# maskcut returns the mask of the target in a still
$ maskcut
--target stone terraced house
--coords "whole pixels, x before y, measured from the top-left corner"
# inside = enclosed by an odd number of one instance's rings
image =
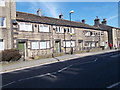
[[[85,20],[82,20],[82,22],[77,22],[73,21],[65,20],[61,18],[55,18],[43,16],[22,12],[16,11],[16,7],[15,2],[8,3],[3,0],[0,0],[3,3],[0,3],[0,9],[2,12],[2,14],[0,14],[0,51],[2,50],[15,48],[19,50],[25,57],[26,58],[38,56],[47,55],[52,55],[55,53],[70,53],[71,51],[76,52],[78,51],[89,50],[93,48],[99,48],[104,47],[106,50],[108,47],[108,45],[111,41],[110,41],[112,36],[112,40],[114,43],[115,41],[118,45],[120,42],[120,38],[114,34],[118,32],[115,32],[110,35],[110,34],[109,30],[101,26],[103,26],[110,27],[103,24],[105,23],[100,24],[98,18],[97,18],[94,20],[95,24],[94,26],[91,26],[85,23]],[[115,28],[119,33],[120,29],[119,28]],[[115,39],[113,39],[114,36]]]
[[[82,50],[87,50],[93,48],[98,48],[103,45],[104,43],[107,48],[108,44],[108,36],[107,31],[103,31],[105,30],[94,26],[91,26],[84,23],[71,21],[66,20],[62,19],[53,18],[49,17],[41,16],[36,15],[17,11],[16,14],[16,20],[17,24],[13,25],[13,45],[14,47],[12,48],[21,48],[21,50],[24,50],[25,56],[29,56],[27,57],[34,56],[47,55],[55,53],[67,53],[71,52],[71,48],[73,49],[73,53],[74,52]],[[22,49],[21,47],[22,45]]]

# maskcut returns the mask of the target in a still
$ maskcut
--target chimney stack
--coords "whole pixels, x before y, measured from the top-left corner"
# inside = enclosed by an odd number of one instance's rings
[[[82,23],[86,24],[84,23],[86,22],[85,19],[84,20],[83,18]]]
[[[100,23],[100,20],[97,15],[96,18],[94,21],[94,26],[97,26],[98,27]]]
[[[41,8],[38,8],[37,13],[38,16],[42,16],[40,9]]]
[[[102,24],[105,25],[107,24],[107,20],[105,19],[103,19]]]

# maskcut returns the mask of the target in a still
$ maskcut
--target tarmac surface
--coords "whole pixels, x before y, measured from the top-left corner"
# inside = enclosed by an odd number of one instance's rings
[[[25,69],[33,67],[35,67],[46,64],[55,63],[61,61],[71,60],[72,59],[79,58],[87,56],[100,54],[110,52],[119,51],[117,50],[103,50],[105,51],[94,52],[82,53],[80,54],[66,55],[53,58],[49,58],[43,59],[35,60],[21,61],[9,64],[10,63],[3,65],[1,63],[1,67],[0,74],[13,71]]]
[[[114,50],[110,51],[103,51],[95,54],[95,51],[94,53],[78,54],[74,55],[70,55],[72,57],[69,57],[69,55],[59,57],[56,58],[60,60],[55,60],[54,62],[50,62],[46,64],[40,65],[42,64],[37,64],[38,66],[27,68],[17,70],[15,68],[14,71],[5,72],[2,74],[2,78],[3,82],[1,87],[4,88],[104,88],[104,90],[110,88],[116,88],[119,90],[120,90],[120,73],[119,69],[120,65],[120,51]],[[32,65],[34,64],[30,64],[28,65]],[[74,59],[69,59],[72,58]],[[47,59],[42,59],[45,60]],[[66,61],[65,59],[66,57]]]

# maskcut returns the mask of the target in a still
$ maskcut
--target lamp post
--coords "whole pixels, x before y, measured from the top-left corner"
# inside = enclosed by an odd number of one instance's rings
[[[70,20],[70,31],[71,41],[70,45],[71,51],[71,56],[73,54],[72,41],[72,36],[71,23],[71,14],[75,12],[72,10],[69,12]]]

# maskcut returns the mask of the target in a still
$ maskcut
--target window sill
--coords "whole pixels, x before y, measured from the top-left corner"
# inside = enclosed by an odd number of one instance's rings
[[[6,28],[6,26],[0,26],[0,28]]]

